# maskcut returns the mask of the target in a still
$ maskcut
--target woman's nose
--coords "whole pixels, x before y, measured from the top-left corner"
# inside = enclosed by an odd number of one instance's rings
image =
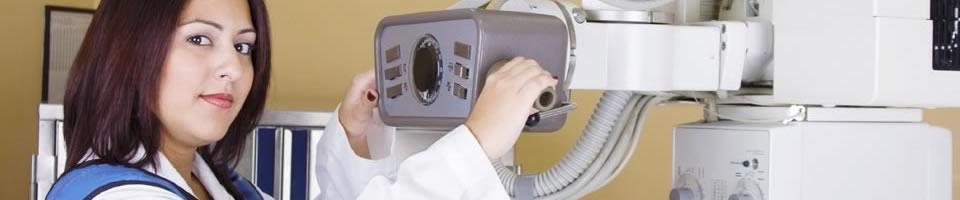
[[[221,50],[222,53],[219,53],[216,71],[216,75],[218,79],[226,81],[234,81],[242,77],[243,69],[242,71],[241,59],[245,59],[240,54],[235,52],[233,48],[228,48],[230,49]]]

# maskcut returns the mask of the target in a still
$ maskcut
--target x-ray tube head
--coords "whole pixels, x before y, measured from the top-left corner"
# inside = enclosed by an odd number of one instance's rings
[[[378,27],[375,40],[377,88],[382,97],[379,101],[379,113],[382,120],[389,126],[424,129],[451,129],[465,122],[481,92],[487,76],[495,63],[521,56],[535,60],[547,71],[559,78],[559,85],[551,90],[550,96],[540,98],[530,103],[532,108],[536,105],[554,106],[560,102],[567,102],[566,71],[570,53],[569,30],[561,19],[554,16],[517,12],[473,9],[461,9],[407,14],[384,18]],[[543,119],[534,125],[526,127],[526,131],[541,132],[552,132],[562,127],[567,117],[563,114]]]

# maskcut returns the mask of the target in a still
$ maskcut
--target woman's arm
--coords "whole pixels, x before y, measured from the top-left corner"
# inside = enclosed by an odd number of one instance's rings
[[[352,143],[343,127],[339,115],[335,115],[328,123],[317,147],[316,162],[317,160],[316,174],[321,192],[321,199],[355,199],[357,195],[373,177],[379,176],[390,177],[395,177],[397,162],[395,157],[391,155],[392,145],[395,132],[394,128],[386,126],[371,129],[367,134],[379,140],[369,152],[373,152],[370,156],[377,159],[369,159],[356,153]],[[340,112],[341,107],[336,110]],[[367,142],[364,146],[369,146]]]
[[[318,164],[316,170],[321,189],[321,199],[390,199],[394,198],[411,199],[508,199],[499,180],[486,155],[470,131],[464,126],[459,127],[436,142],[426,150],[410,157],[400,163],[396,157],[387,155],[378,155],[377,145],[370,145],[373,157],[383,157],[376,160],[363,158],[355,153],[338,119],[331,119],[318,147],[317,160]],[[396,132],[394,128],[388,127],[367,133],[372,137],[379,135],[392,135]]]
[[[408,158],[400,164],[395,177],[377,176],[373,177],[359,195],[357,199],[509,199],[495,171],[483,150],[471,132],[464,126],[460,126],[437,141],[427,149]]]
[[[508,62],[500,69],[487,77],[484,88],[465,123],[443,137],[426,150],[410,157],[397,165],[394,157],[378,160],[369,160],[361,157],[373,147],[369,142],[377,128],[370,128],[372,124],[383,124],[376,119],[377,97],[373,70],[356,76],[343,104],[338,108],[337,117],[331,120],[319,147],[317,175],[321,183],[322,196],[332,199],[395,199],[508,199],[507,195],[490,162],[500,158],[514,145],[522,130],[527,116],[536,111],[531,106],[541,91],[557,84],[557,79],[532,60],[519,57]],[[394,129],[380,130],[392,136]]]

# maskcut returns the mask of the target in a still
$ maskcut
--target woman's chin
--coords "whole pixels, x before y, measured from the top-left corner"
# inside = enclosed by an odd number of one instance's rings
[[[215,143],[220,140],[225,136],[227,129],[219,128],[210,128],[212,129],[198,130],[191,134],[195,141],[189,141],[195,145],[200,146],[208,145]]]

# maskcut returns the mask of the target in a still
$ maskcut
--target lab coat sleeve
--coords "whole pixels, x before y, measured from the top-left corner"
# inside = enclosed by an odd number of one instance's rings
[[[368,143],[372,160],[358,156],[352,149],[347,139],[346,133],[338,117],[339,107],[330,119],[316,149],[316,160],[317,164],[315,170],[320,193],[320,199],[355,199],[357,195],[373,177],[378,176],[394,177],[396,169],[396,160],[391,154],[395,128],[386,126],[378,123],[368,128]]]
[[[335,114],[330,121],[318,147],[317,159],[318,163],[316,170],[322,199],[509,199],[496,173],[476,139],[465,126],[458,127],[437,141],[427,149],[408,158],[400,163],[396,157],[391,155],[380,155],[381,159],[369,160],[357,156],[350,147],[344,131]],[[368,138],[377,134],[391,141],[378,144],[369,141],[372,155],[376,147],[387,149],[386,154],[391,153],[395,128],[383,126],[384,128],[373,128]]]
[[[509,199],[494,169],[471,132],[466,127],[461,125],[433,144],[427,150],[409,157],[400,165],[395,179],[381,176],[373,177],[357,199]]]

